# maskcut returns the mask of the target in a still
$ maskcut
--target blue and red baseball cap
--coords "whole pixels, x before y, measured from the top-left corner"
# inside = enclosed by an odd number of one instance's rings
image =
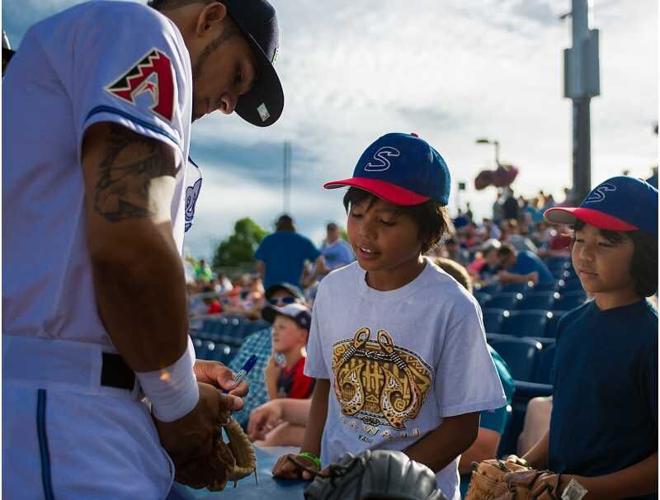
[[[640,230],[657,237],[658,221],[658,191],[648,183],[640,179],[626,176],[617,176],[603,182],[593,189],[578,207],[556,207],[546,210],[544,214],[545,219],[552,223],[573,225],[577,219],[600,229],[613,231],[628,232]]]
[[[438,152],[425,141],[415,134],[389,133],[379,138],[366,149],[358,161],[351,178],[328,182],[324,186],[327,190],[347,186],[359,188],[396,205],[410,206],[424,203],[430,200],[436,200],[443,206],[447,205],[450,192],[451,182],[449,170],[444,160]]]

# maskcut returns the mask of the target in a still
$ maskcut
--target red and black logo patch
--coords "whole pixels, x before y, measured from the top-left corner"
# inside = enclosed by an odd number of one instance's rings
[[[173,71],[170,59],[162,52],[154,48],[136,64],[112,84],[105,88],[108,92],[132,104],[136,104],[137,97],[145,93],[150,93],[153,103],[150,110],[171,122],[174,111],[174,82]]]

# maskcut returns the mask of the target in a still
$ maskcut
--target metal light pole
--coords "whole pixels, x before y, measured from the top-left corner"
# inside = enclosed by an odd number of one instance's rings
[[[589,0],[572,0],[572,11],[559,17],[563,20],[571,16],[573,46],[564,50],[564,96],[571,99],[573,103],[572,117],[573,127],[572,169],[573,173],[573,201],[578,202],[588,195],[591,187],[590,117],[590,98],[600,95],[599,72],[599,32],[595,29],[589,29]]]
[[[495,147],[495,161],[496,167],[500,167],[500,161],[499,157],[500,145],[498,141],[496,140],[490,140],[486,138],[480,138],[475,141],[478,144],[493,144]]]
[[[284,143],[283,168],[283,213],[289,214],[290,206],[291,177],[291,145],[288,141]]]

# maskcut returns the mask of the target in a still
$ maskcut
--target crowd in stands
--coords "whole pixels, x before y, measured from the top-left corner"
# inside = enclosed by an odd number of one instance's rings
[[[555,331],[558,319],[567,311],[589,300],[570,262],[571,227],[549,224],[543,220],[543,210],[556,206],[552,196],[541,192],[533,198],[515,197],[509,188],[500,194],[493,208],[493,217],[477,222],[468,203],[465,211],[459,210],[451,234],[426,254],[476,296],[482,308],[489,349],[507,397],[507,405],[496,411],[483,412],[478,437],[459,464],[459,471],[467,483],[472,462],[511,453],[523,455],[548,432],[552,407],[552,391],[550,371],[555,350]],[[311,309],[317,285],[329,272],[354,261],[351,246],[341,237],[338,224],[328,223],[326,239],[317,249],[308,238],[296,233],[292,218],[286,215],[277,220],[276,232],[266,238],[255,254],[257,265],[254,273],[238,276],[232,282],[226,275],[213,273],[206,262],[191,259],[186,263],[189,279],[191,330],[199,355],[221,360],[237,372],[251,355],[257,355],[258,363],[248,376],[250,391],[243,410],[235,415],[254,441],[265,446],[299,446],[303,439],[313,380],[303,374]],[[225,334],[212,331],[223,318],[227,327]]]

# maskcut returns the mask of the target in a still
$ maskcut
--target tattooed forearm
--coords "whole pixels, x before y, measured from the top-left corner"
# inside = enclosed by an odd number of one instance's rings
[[[174,154],[171,148],[162,142],[135,133],[120,125],[110,124],[109,142],[100,165],[100,177],[95,189],[94,209],[109,221],[115,222],[127,219],[148,217],[154,215],[149,190],[152,179],[164,176],[175,177],[178,170]]]

